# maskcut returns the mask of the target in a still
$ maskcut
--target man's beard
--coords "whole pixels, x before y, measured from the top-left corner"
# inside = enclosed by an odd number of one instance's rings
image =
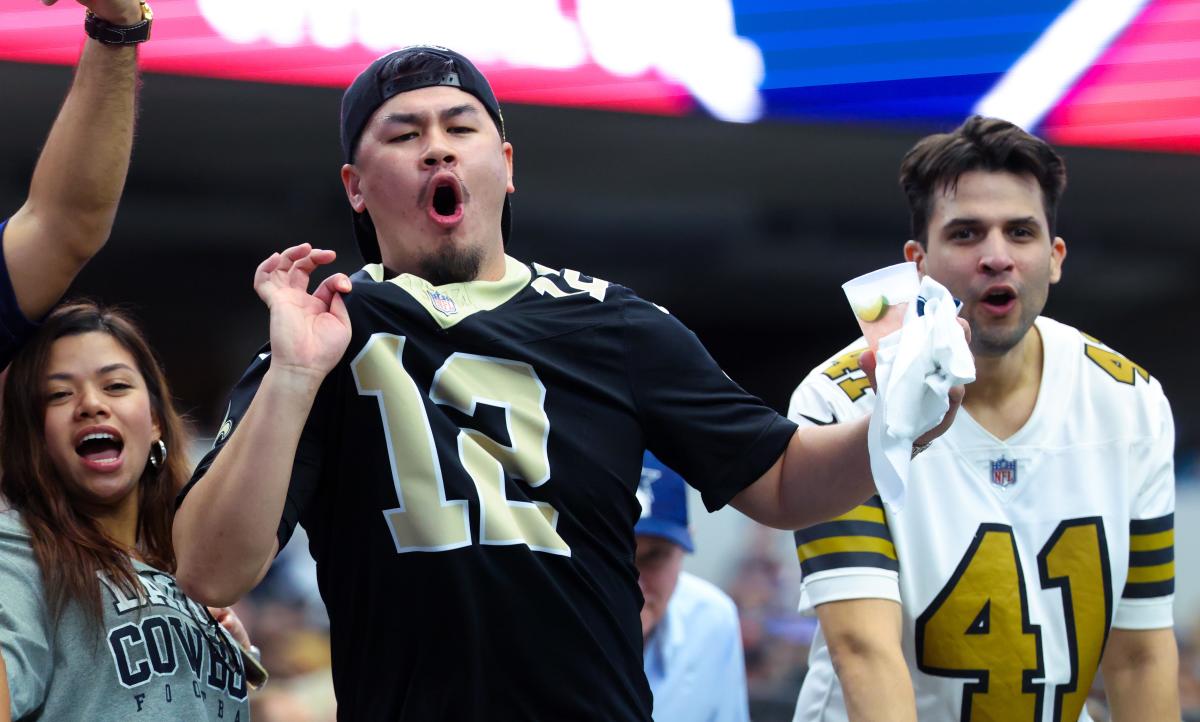
[[[483,250],[477,247],[463,248],[447,245],[436,253],[420,260],[419,267],[419,276],[434,286],[471,281],[477,278],[483,258]]]
[[[996,357],[1003,356],[1018,345],[1024,338],[1034,324],[1037,314],[1026,313],[1021,317],[1017,326],[1010,331],[987,331],[972,323],[972,340],[969,346],[974,355],[984,357]]]

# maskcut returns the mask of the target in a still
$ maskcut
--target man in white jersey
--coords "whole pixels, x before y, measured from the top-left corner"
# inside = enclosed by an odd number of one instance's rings
[[[1179,720],[1178,657],[1172,629],[1174,476],[1172,415],[1160,385],[1147,371],[1091,336],[1041,315],[1050,285],[1060,279],[1067,246],[1055,233],[1056,208],[1067,179],[1062,159],[1047,144],[1005,121],[973,117],[952,133],[925,137],[904,158],[899,179],[910,204],[913,234],[903,254],[963,301],[978,373],[952,429],[915,460],[903,508],[884,508],[877,497],[845,515],[795,533],[803,575],[801,608],[814,609],[820,623],[794,717],[798,721],[837,720],[1012,721],[1065,722],[1088,719],[1085,701],[1099,667],[1114,720]],[[812,371],[794,392],[788,416],[800,424],[844,423],[868,414],[876,400],[857,361],[866,344],[861,338]]]

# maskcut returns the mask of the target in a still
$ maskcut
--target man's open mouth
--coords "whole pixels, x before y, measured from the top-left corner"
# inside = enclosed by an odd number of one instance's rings
[[[981,298],[981,304],[993,311],[1000,312],[1007,311],[1016,299],[1016,295],[1013,290],[1006,288],[997,288],[989,291]]]
[[[449,185],[439,185],[435,190],[433,198],[433,205],[435,212],[440,215],[447,216],[453,215],[458,205],[458,198],[454,188]]]
[[[429,203],[429,211],[434,220],[443,223],[449,223],[454,222],[461,218],[463,205],[462,200],[462,190],[457,178],[451,175],[445,175],[434,180]]]

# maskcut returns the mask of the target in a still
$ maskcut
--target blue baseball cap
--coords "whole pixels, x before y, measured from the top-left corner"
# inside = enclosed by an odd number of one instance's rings
[[[660,537],[676,543],[688,552],[694,551],[694,546],[688,527],[686,484],[681,476],[658,460],[651,452],[645,450],[637,496],[642,508],[641,516],[635,526],[635,534]]]

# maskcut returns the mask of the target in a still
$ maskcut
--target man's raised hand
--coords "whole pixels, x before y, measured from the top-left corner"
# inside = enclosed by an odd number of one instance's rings
[[[949,391],[949,407],[947,412],[938,424],[923,434],[914,441],[914,446],[923,446],[929,443],[946,432],[953,423],[965,395],[965,387],[960,385],[951,387]],[[874,350],[868,349],[863,351],[859,359],[860,367],[865,373],[872,389],[878,391],[876,380],[876,358]],[[957,320],[964,333],[967,343],[971,341],[972,335],[970,327],[966,320],[959,318]]]
[[[350,342],[351,324],[341,294],[350,292],[352,285],[346,274],[339,273],[328,276],[311,295],[308,290],[312,272],[319,266],[331,263],[337,257],[333,250],[316,249],[305,243],[274,254],[261,263],[255,272],[254,289],[270,310],[270,336],[272,352],[272,366],[313,375],[322,378],[338,363]]]

